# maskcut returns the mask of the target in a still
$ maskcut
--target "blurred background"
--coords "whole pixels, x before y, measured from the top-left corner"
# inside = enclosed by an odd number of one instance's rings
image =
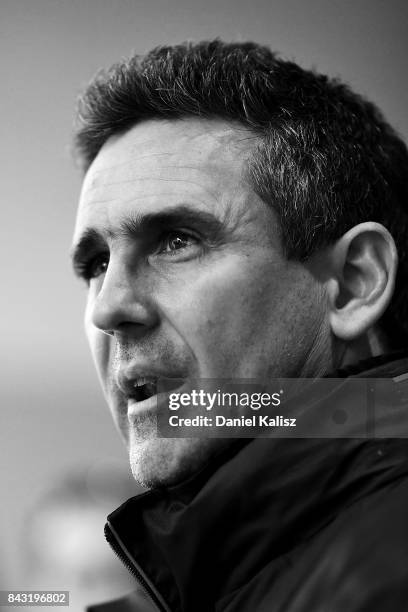
[[[408,87],[407,83],[408,3],[403,0],[295,0],[143,0],[0,0],[0,79],[1,277],[1,355],[0,470],[1,492],[0,517],[0,588],[28,588],[26,561],[28,556],[22,536],[27,528],[42,532],[41,521],[32,520],[41,499],[48,499],[54,484],[80,474],[85,479],[86,487],[92,491],[96,480],[109,476],[111,482],[129,478],[126,454],[101,396],[82,331],[82,312],[86,292],[71,275],[68,254],[81,178],[70,157],[71,127],[76,96],[99,67],[106,66],[134,51],[141,53],[159,44],[219,37],[229,40],[256,40],[307,67],[341,77],[377,103],[400,134],[408,139]],[[118,495],[108,496],[113,505],[102,512],[98,528],[103,539],[104,515],[132,493],[132,483]]]

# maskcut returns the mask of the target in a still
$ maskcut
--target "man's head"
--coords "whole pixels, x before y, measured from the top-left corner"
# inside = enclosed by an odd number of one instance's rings
[[[194,471],[225,442],[220,440],[158,439],[155,435],[154,397],[135,404],[134,384],[144,385],[148,396],[152,379],[297,377],[321,374],[349,359],[355,359],[404,341],[408,332],[405,246],[408,155],[405,147],[373,106],[349,91],[345,86],[280,60],[268,50],[253,44],[226,44],[215,42],[160,49],[118,65],[96,79],[82,98],[77,143],[86,172],[74,238],[74,264],[89,285],[86,326],[98,372],[113,415],[127,442],[134,476],[149,486],[172,483]],[[397,248],[401,259],[396,290]]]

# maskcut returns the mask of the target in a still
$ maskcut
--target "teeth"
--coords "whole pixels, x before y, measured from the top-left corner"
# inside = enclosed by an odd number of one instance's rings
[[[155,379],[152,377],[142,377],[135,381],[133,386],[136,388],[140,387],[146,384],[153,383],[155,382]]]

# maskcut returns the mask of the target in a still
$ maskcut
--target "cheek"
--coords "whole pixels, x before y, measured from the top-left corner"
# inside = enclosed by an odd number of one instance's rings
[[[178,295],[172,308],[173,324],[194,355],[202,376],[216,369],[218,373],[228,373],[248,359],[256,359],[256,353],[263,352],[266,329],[271,335],[277,305],[281,299],[281,292],[276,276],[271,276],[271,265],[249,265],[245,259],[241,258],[195,276]]]

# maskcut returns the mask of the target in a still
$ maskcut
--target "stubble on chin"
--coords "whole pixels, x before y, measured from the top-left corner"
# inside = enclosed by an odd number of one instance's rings
[[[161,438],[157,436],[157,429],[154,424],[154,431],[145,423],[142,436],[137,438],[135,430],[130,432],[129,453],[130,464],[133,476],[138,483],[148,489],[154,489],[172,486],[177,484],[188,478],[198,471],[218,452],[232,442],[233,440],[193,438]]]

